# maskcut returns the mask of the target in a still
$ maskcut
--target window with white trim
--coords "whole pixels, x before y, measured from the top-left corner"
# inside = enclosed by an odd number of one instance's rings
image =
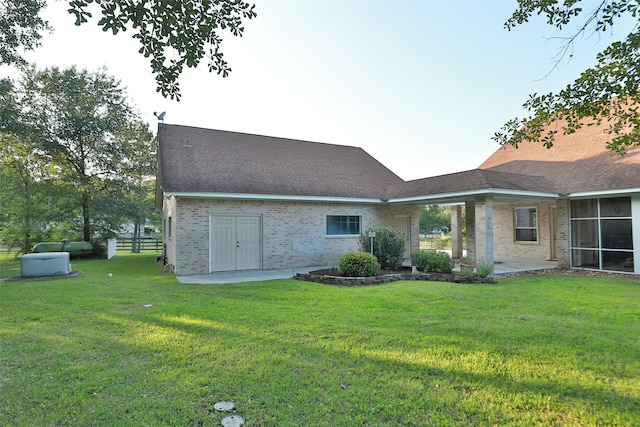
[[[537,209],[528,207],[529,208],[514,208],[514,240],[517,242],[537,242]]]
[[[326,232],[328,236],[347,235],[360,235],[361,231],[361,220],[360,216],[348,215],[327,215],[326,222],[327,225]]]

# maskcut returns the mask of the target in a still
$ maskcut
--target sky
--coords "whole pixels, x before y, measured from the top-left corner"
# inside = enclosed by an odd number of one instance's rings
[[[547,25],[541,17],[507,32],[503,25],[516,7],[516,0],[415,0],[254,0],[258,17],[245,22],[245,34],[239,38],[224,32],[222,50],[233,71],[227,79],[209,72],[205,62],[185,72],[180,79],[182,96],[179,102],[163,98],[157,91],[147,58],[137,53],[139,47],[129,31],[115,35],[101,31],[96,20],[77,28],[65,2],[50,0],[44,15],[56,31],[45,36],[42,47],[24,56],[39,66],[77,67],[94,71],[102,67],[121,81],[138,112],[156,133],[157,120],[152,113],[166,111],[165,123],[361,147],[402,178],[410,180],[476,168],[499,147],[491,138],[507,120],[527,114],[521,107],[531,94],[561,90],[596,62],[596,54],[626,35],[633,22],[621,23],[604,35],[588,35],[576,41],[571,58],[565,58],[552,73],[557,53],[572,29],[562,31]],[[13,73],[5,67],[0,69],[0,75]],[[585,11],[596,1],[586,0]]]

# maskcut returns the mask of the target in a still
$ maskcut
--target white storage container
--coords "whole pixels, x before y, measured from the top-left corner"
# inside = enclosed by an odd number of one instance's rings
[[[42,253],[24,254],[21,259],[21,275],[23,278],[30,277],[38,277],[49,276],[66,275],[71,273],[70,256],[68,252],[46,252]]]

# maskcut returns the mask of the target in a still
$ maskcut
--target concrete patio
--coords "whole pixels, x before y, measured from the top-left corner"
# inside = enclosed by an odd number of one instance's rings
[[[557,261],[541,260],[518,257],[497,257],[494,266],[494,274],[498,275],[526,271],[550,269],[557,267]]]
[[[277,270],[267,270],[232,272],[224,272],[201,275],[183,276],[176,276],[179,282],[185,284],[219,284],[270,280],[291,278],[297,274],[327,268],[326,266],[312,266]],[[537,270],[554,268],[558,264],[554,261],[547,261],[516,257],[501,257],[496,259],[494,270],[495,275],[508,274],[523,271]]]

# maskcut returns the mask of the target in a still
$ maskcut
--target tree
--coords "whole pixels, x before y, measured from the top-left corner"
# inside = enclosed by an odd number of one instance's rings
[[[420,206],[419,211],[419,221],[420,233],[426,234],[433,230],[451,230],[451,216],[449,208],[447,208],[437,205],[431,204],[433,205]]]
[[[20,53],[21,50],[26,51],[33,50],[39,46],[43,31],[50,31],[50,26],[39,15],[47,2],[43,0],[0,0],[0,64],[26,64]]]
[[[110,31],[115,34],[129,30],[133,33],[132,37],[140,42],[139,53],[150,59],[151,70],[155,77],[158,91],[164,96],[179,100],[180,95],[178,80],[185,66],[191,68],[198,66],[201,60],[207,58],[209,71],[226,77],[231,70],[221,51],[222,38],[220,32],[227,29],[233,36],[242,36],[244,31],[243,20],[256,17],[255,6],[240,0],[68,0],[69,12],[75,16],[77,25],[87,24],[94,14],[101,16],[97,23],[104,31]],[[5,12],[0,19],[0,64],[24,63],[18,52],[19,48],[30,50],[38,46],[42,31],[50,28],[39,16],[47,0],[0,0],[0,12]]]
[[[72,68],[61,70],[55,67],[42,70],[31,67],[26,69],[15,92],[17,104],[21,106],[21,132],[16,136],[30,145],[31,150],[39,154],[41,164],[48,168],[59,195],[57,202],[59,209],[64,210],[71,223],[80,218],[81,237],[86,241],[91,241],[96,232],[103,237],[109,237],[122,222],[133,218],[130,195],[139,191],[141,177],[153,176],[155,149],[153,138],[146,125],[140,122],[133,110],[120,83],[103,70],[93,73]]]
[[[132,252],[139,252],[140,236],[146,221],[155,215],[155,176],[156,160],[154,155],[155,151],[155,145],[153,137],[145,124],[138,122],[125,129],[122,136],[127,142],[124,146],[128,148],[126,155],[127,161],[123,166],[124,176],[128,178],[122,182],[123,186],[118,187],[120,191],[118,199],[124,202],[119,214],[125,216],[134,226],[134,232],[132,238]]]
[[[28,253],[33,245],[47,236],[48,223],[57,216],[55,200],[55,193],[50,191],[50,170],[42,166],[41,159],[37,151],[33,151],[29,145],[22,142],[10,135],[0,135],[0,192],[0,215],[2,226],[0,230],[0,239],[11,248],[17,248],[19,253]]]
[[[533,114],[525,119],[516,118],[509,121],[492,138],[501,144],[510,144],[516,147],[523,142],[541,142],[548,148],[552,147],[558,130],[568,135],[587,125],[608,123],[606,130],[611,136],[607,149],[624,155],[628,148],[640,145],[640,116],[638,110],[640,103],[640,25],[636,25],[623,41],[614,42],[597,56],[597,65],[583,72],[580,77],[560,92],[542,95],[532,94],[523,106]],[[504,26],[509,30],[526,22],[535,14],[546,16],[548,24],[561,29],[572,21],[582,19],[577,31],[569,36],[560,51],[555,66],[570,53],[575,39],[589,32],[604,33],[625,15],[637,19],[640,12],[640,2],[636,0],[600,0],[595,10],[586,13],[581,5],[582,0],[518,0],[519,6]],[[548,126],[556,122],[559,126]]]

